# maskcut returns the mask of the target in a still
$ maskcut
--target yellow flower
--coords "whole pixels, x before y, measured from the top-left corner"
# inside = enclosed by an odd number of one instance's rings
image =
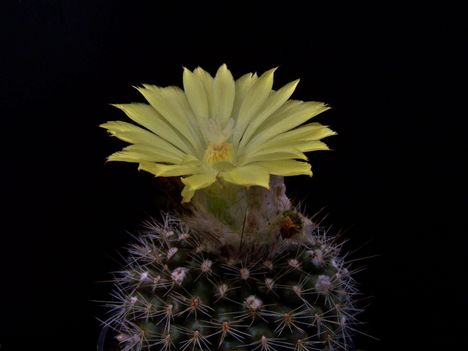
[[[260,75],[249,73],[235,80],[225,64],[218,69],[215,78],[199,67],[192,72],[184,67],[183,80],[184,90],[174,86],[160,87],[145,84],[137,89],[149,103],[116,104],[128,117],[142,127],[122,121],[113,121],[102,124],[112,135],[132,144],[109,156],[107,160],[139,163],[140,168],[157,176],[181,176],[185,186],[182,192],[183,202],[189,202],[197,190],[208,187],[219,179],[242,186],[258,186],[269,188],[269,175],[289,176],[303,174],[311,176],[312,174],[305,152],[329,149],[320,139],[337,133],[318,123],[302,124],[330,107],[320,102],[289,100],[299,81],[290,82],[278,90],[272,90],[275,68]]]

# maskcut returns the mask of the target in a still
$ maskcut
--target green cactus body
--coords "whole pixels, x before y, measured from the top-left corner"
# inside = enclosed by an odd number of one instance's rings
[[[230,211],[250,212],[250,225],[245,217],[226,220],[227,215],[216,210],[212,212],[204,207],[199,218],[196,210],[180,219],[167,214],[163,223],[151,222],[130,250],[126,268],[117,274],[115,299],[108,323],[118,331],[117,339],[121,342],[122,350],[279,350],[334,350],[347,349],[349,325],[353,323],[352,297],[354,293],[353,282],[339,255],[339,248],[325,233],[325,229],[317,226],[299,212],[292,208],[284,193],[284,185],[280,177],[272,177],[270,190],[249,189],[249,194]],[[260,237],[249,231],[259,228],[261,222],[264,237],[260,241],[252,239]],[[194,208],[201,208],[207,198],[200,194],[203,201],[194,203]],[[229,233],[229,238],[224,237],[221,228]]]

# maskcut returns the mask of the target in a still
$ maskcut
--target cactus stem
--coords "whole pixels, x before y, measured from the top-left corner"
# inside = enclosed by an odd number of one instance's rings
[[[257,246],[245,245],[240,253],[233,252],[228,239],[218,251],[210,251],[208,238],[191,229],[190,234],[180,221],[168,216],[162,224],[151,223],[152,229],[136,238],[136,244],[130,246],[129,255],[123,270],[115,272],[112,281],[115,285],[112,302],[107,303],[111,316],[103,323],[114,329],[119,336],[122,351],[140,351],[158,349],[164,351],[276,351],[284,350],[305,351],[331,351],[341,347],[351,348],[350,339],[355,325],[359,324],[355,316],[363,310],[353,307],[358,293],[352,275],[363,268],[348,268],[343,256],[339,255],[339,246],[327,236],[325,228],[319,227],[310,232],[311,224],[300,214],[304,227],[299,239],[295,236],[283,240],[277,231],[276,242],[261,241]],[[255,232],[247,232],[244,239]]]

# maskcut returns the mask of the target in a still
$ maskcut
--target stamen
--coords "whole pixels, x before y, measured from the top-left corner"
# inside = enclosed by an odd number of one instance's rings
[[[214,163],[218,161],[233,161],[233,148],[232,144],[223,142],[225,143],[215,144],[210,143],[207,148],[204,155],[204,160],[209,163]]]
[[[223,126],[219,120],[215,119],[209,119],[204,126],[200,127],[208,143],[207,147],[204,154],[204,161],[212,164],[218,161],[227,161],[229,162],[233,160],[234,150],[232,144],[227,142],[231,136],[234,130],[234,120],[231,119]]]

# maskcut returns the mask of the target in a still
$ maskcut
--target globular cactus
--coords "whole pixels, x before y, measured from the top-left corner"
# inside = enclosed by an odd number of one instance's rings
[[[296,350],[301,351],[324,350],[348,350],[351,344],[350,333],[354,328],[356,309],[353,304],[356,291],[351,275],[339,253],[340,247],[324,228],[293,207],[286,195],[283,176],[311,173],[309,164],[295,159],[307,160],[303,152],[328,148],[319,139],[336,133],[317,123],[300,125],[311,117],[327,109],[324,104],[287,101],[297,81],[277,91],[271,91],[273,69],[261,76],[245,75],[235,82],[224,64],[213,79],[204,70],[184,71],[184,91],[173,87],[165,88],[146,86],[140,90],[151,105],[139,104],[116,105],[146,129],[123,122],[109,122],[103,125],[114,135],[133,144],[108,159],[139,163],[139,168],[160,176],[184,176],[183,202],[188,204],[187,211],[180,214],[165,214],[162,222],[149,221],[135,243],[130,246],[126,266],[115,275],[113,300],[107,304],[110,314],[105,324],[113,328],[122,350],[194,350],[251,351]]]

